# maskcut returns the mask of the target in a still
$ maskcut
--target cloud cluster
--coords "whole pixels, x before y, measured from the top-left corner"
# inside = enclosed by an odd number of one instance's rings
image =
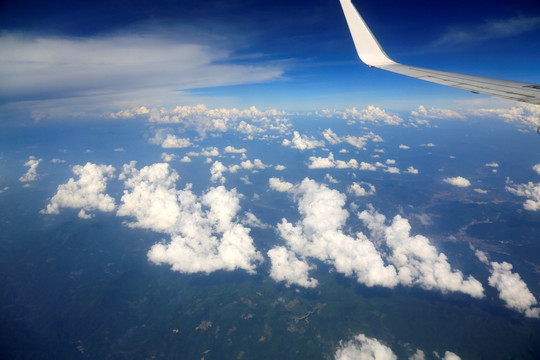
[[[334,360],[397,360],[397,356],[393,352],[391,348],[378,341],[377,339],[368,337],[363,334],[359,334],[352,339],[346,342],[341,341],[339,346],[334,356]],[[413,355],[409,357],[409,360],[425,360],[425,355],[423,351],[419,349]],[[460,360],[461,358],[452,352],[446,351],[442,360]]]
[[[329,128],[322,133],[327,142],[333,145],[335,145],[343,143],[347,143],[356,148],[365,150],[365,146],[368,140],[372,140],[374,142],[383,142],[383,139],[378,135],[377,135],[372,132],[366,135],[360,137],[348,135],[341,137],[338,136]]]
[[[524,314],[527,317],[536,318],[540,318],[540,307],[538,307],[538,302],[525,283],[517,273],[512,272],[513,266],[506,262],[499,263],[497,262],[489,262],[487,255],[479,249],[474,252],[479,260],[488,266],[491,274],[488,280],[490,286],[495,287],[499,292],[499,296],[508,308],[512,309]]]
[[[326,144],[322,141],[317,140],[312,137],[310,138],[305,135],[300,135],[298,131],[293,131],[293,138],[290,140],[285,138],[282,143],[283,146],[289,146],[296,149],[301,150],[306,150],[313,149],[317,147],[321,147]]]
[[[134,218],[128,225],[132,227],[144,228],[170,235],[170,241],[154,244],[148,253],[149,260],[157,264],[169,264],[173,270],[185,273],[203,272],[208,273],[218,270],[230,270],[241,269],[254,274],[256,262],[262,261],[262,257],[255,248],[249,234],[250,230],[240,223],[238,217],[240,198],[234,189],[230,191],[221,186],[211,188],[199,198],[192,192],[189,184],[182,190],[177,190],[175,184],[180,176],[165,163],[157,163],[138,170],[133,162],[124,166],[120,179],[124,180],[125,188],[117,214]]]
[[[462,120],[466,118],[465,116],[455,111],[449,109],[433,108],[428,110],[421,104],[416,111],[411,111],[411,120],[414,124],[423,125],[429,125],[429,120],[440,120],[457,119]]]
[[[277,281],[286,280],[288,284],[294,283],[294,276],[301,275],[297,284],[303,286],[306,282],[314,286],[314,280],[308,277],[308,272],[312,267],[309,262],[309,258],[317,259],[333,266],[336,271],[347,276],[354,276],[359,282],[368,286],[394,287],[399,284],[407,286],[417,285],[427,289],[438,289],[443,292],[460,291],[478,298],[483,296],[483,286],[470,275],[466,280],[460,271],[452,269],[444,253],[439,253],[426,237],[420,235],[410,236],[411,228],[407,220],[397,215],[389,226],[385,225],[386,218],[371,208],[357,215],[371,233],[371,240],[360,232],[350,236],[344,231],[349,213],[344,208],[346,199],[345,195],[307,178],[299,184],[287,188],[296,200],[301,219],[294,224],[284,219],[277,225],[278,233],[285,241],[285,246],[280,246],[279,269],[277,263],[272,262],[271,276]]]
[[[363,334],[359,334],[352,339],[346,342],[347,343],[340,342],[340,346],[337,350],[334,356],[335,360],[397,360],[397,357],[389,347],[381,343],[376,338],[368,338]]]
[[[60,208],[80,208],[79,217],[84,218],[92,217],[86,211],[98,210],[106,212],[112,212],[115,208],[115,202],[113,198],[105,193],[108,179],[114,176],[115,169],[110,165],[100,165],[88,163],[83,166],[78,165],[74,166],[72,170],[74,174],[78,176],[78,179],[70,178],[66,184],[62,184],[58,186],[56,194],[52,197],[49,203],[45,209],[40,211],[45,214],[59,214]]]
[[[353,182],[348,188],[348,193],[354,195],[358,197],[366,196],[375,194],[376,190],[375,186],[371,184],[364,182],[359,183]]]
[[[515,123],[529,128],[532,127],[536,128],[536,127],[540,126],[540,105],[529,104],[525,103],[519,103],[519,105],[510,108],[488,109],[469,110],[470,114],[475,116],[494,117],[509,123]]]
[[[455,177],[450,177],[443,179],[443,183],[444,182],[457,187],[469,187],[471,184],[469,180],[463,177],[459,176]]]
[[[215,109],[210,109],[202,104],[194,106],[178,106],[171,110],[162,109],[150,111],[146,116],[150,122],[165,124],[174,124],[179,126],[184,129],[195,130],[203,137],[208,133],[223,133],[231,130],[239,132],[246,135],[250,138],[268,131],[273,131],[281,134],[288,132],[291,126],[287,118],[284,117],[287,113],[274,109],[270,109],[262,111],[253,106],[248,109],[238,109],[234,108],[230,109],[223,108]]]
[[[19,178],[20,183],[21,182],[31,182],[36,180],[38,176],[37,172],[37,168],[38,166],[42,161],[42,159],[37,159],[33,156],[30,156],[28,161],[23,165],[28,168],[27,172]]]
[[[347,162],[342,160],[335,160],[334,156],[332,152],[330,152],[327,158],[321,157],[317,157],[313,156],[309,157],[310,163],[307,168],[314,169],[330,168],[347,169],[358,169],[359,165],[356,159],[351,159]]]
[[[507,178],[505,189],[511,193],[518,196],[526,197],[528,199],[524,202],[523,207],[524,209],[532,211],[540,211],[540,183],[529,182],[525,184],[515,184]]]
[[[369,122],[374,123],[380,123],[388,125],[398,125],[402,123],[403,119],[397,115],[393,115],[389,114],[384,110],[380,108],[373,105],[369,105],[366,109],[360,110],[355,109],[357,108],[347,109],[345,111],[329,110],[323,110],[318,113],[319,116],[324,117],[335,117],[337,116],[345,120],[353,121],[357,121],[361,123]]]

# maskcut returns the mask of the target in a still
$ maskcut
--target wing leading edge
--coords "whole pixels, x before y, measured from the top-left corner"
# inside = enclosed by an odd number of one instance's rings
[[[400,64],[392,60],[384,51],[350,0],[340,0],[358,55],[362,61],[370,67],[374,67],[423,80],[471,91],[475,93],[480,93],[533,104],[540,104],[540,85],[536,84],[496,79],[428,69]]]

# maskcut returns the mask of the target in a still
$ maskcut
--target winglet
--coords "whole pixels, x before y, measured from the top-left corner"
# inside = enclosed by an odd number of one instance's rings
[[[363,62],[369,66],[376,67],[395,64],[395,62],[389,58],[380,45],[350,0],[340,0],[341,5],[347,21],[358,55]]]

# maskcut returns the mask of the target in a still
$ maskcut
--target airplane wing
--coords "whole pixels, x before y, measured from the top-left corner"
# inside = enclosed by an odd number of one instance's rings
[[[370,67],[374,67],[431,82],[475,92],[533,104],[540,104],[540,85],[536,84],[496,79],[428,69],[404,65],[393,61],[384,51],[350,0],[340,0],[358,55],[362,61]]]

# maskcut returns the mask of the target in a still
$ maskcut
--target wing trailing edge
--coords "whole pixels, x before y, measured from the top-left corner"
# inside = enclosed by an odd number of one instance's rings
[[[370,30],[353,4],[351,0],[340,0],[341,5],[359,57],[362,61],[370,67],[374,67],[411,77],[440,84],[470,91],[474,93],[480,93],[502,98],[540,105],[540,85],[536,84],[474,76],[405,65],[395,62],[388,56]]]

